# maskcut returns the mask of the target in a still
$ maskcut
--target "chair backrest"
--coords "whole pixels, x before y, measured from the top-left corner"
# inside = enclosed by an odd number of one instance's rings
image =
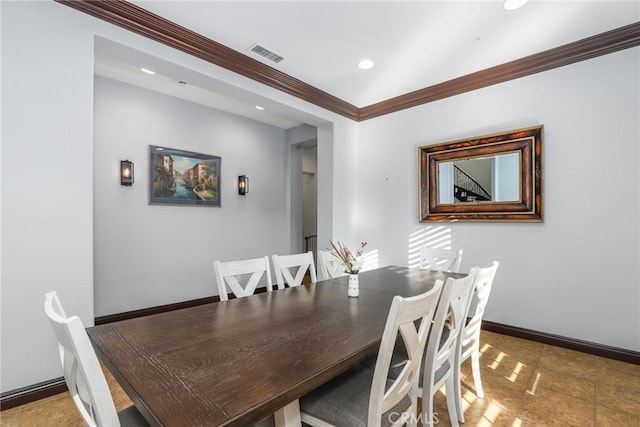
[[[461,333],[461,344],[464,345],[466,340],[477,335],[479,333],[486,306],[490,295],[493,282],[499,265],[499,261],[494,261],[491,267],[481,268],[477,268],[477,274],[475,279],[471,296],[470,307],[468,314],[469,318]]]
[[[268,257],[261,258],[224,262],[218,261],[214,261],[213,265],[219,293],[220,301],[224,301],[228,300],[227,286],[237,298],[253,295],[262,277],[266,275],[266,281],[267,291],[271,292],[273,289]],[[240,282],[246,279],[244,285]]]
[[[459,272],[460,269],[463,251],[461,250],[453,250],[437,248],[431,248],[425,246],[421,248],[420,264],[419,269],[426,269],[449,272]]]
[[[431,290],[418,296],[406,298],[394,296],[383,334],[373,376],[369,405],[368,426],[380,425],[381,416],[399,403],[411,390],[418,389],[418,379],[426,342],[442,288],[442,281],[437,281]],[[388,376],[394,348],[398,334],[402,337],[407,353],[407,359],[400,373],[393,381],[391,386],[387,387]],[[416,331],[416,323],[420,319],[419,327]]]
[[[316,282],[317,280],[313,254],[310,250],[309,252],[297,254],[280,256],[276,255],[272,256],[277,284],[279,289],[285,289],[285,284],[291,287],[301,285],[307,270],[310,274],[311,282]],[[291,275],[291,268],[295,269],[295,275]]]
[[[45,294],[44,309],[58,341],[59,352],[65,380],[72,398],[86,426],[120,426],[116,409],[106,380],[88,336],[80,318],[76,316],[67,317],[55,291]]]
[[[317,251],[318,275],[319,280],[326,280],[334,278],[341,277],[347,275],[344,269],[343,265],[338,258],[333,255],[328,251],[320,250]]]
[[[474,282],[477,272],[477,268],[472,268],[468,276],[458,279],[448,278],[443,287],[429,336],[427,348],[425,352],[425,360],[423,384],[423,390],[426,390],[425,384],[434,384],[436,372],[441,375],[443,371],[438,372],[448,361],[448,369],[453,369],[455,361],[457,339],[465,323]]]

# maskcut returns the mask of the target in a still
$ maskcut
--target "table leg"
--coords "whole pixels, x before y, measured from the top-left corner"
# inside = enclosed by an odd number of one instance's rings
[[[274,416],[275,420],[275,427],[302,427],[299,404],[298,400],[295,400],[279,410],[275,412]]]

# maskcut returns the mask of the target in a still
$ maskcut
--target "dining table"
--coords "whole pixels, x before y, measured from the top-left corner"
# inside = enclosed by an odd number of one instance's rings
[[[359,297],[347,297],[347,276],[273,291],[105,324],[88,328],[88,334],[98,355],[151,426],[247,426],[274,415],[276,425],[301,425],[297,399],[376,353],[380,343],[393,297],[397,295],[408,297],[418,295],[431,289],[437,280],[463,277],[465,274],[440,272],[399,266],[388,266],[359,273]]]

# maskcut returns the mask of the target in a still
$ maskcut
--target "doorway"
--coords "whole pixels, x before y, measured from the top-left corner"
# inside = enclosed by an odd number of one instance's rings
[[[304,252],[312,251],[315,259],[317,252],[317,181],[316,177],[317,173],[317,145],[303,147],[302,152],[302,233],[303,241],[301,242]]]

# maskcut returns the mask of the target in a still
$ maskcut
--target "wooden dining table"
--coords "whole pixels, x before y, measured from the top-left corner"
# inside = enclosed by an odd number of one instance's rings
[[[297,399],[377,352],[391,303],[394,295],[413,296],[429,291],[437,279],[458,278],[465,274],[446,273],[395,266],[390,266],[360,273],[360,297],[347,297],[347,277],[343,277],[270,292],[91,327],[87,331],[99,356],[149,423],[154,426],[247,426],[275,413],[279,420],[286,419],[297,410]]]

